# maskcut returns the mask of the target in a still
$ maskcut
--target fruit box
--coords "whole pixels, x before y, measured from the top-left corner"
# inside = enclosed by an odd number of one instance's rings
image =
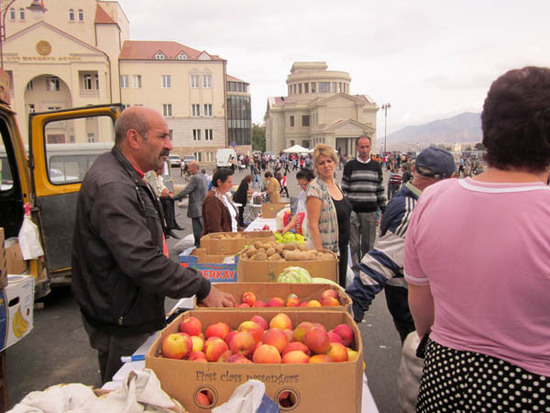
[[[8,278],[8,285],[2,290],[0,290],[0,350],[4,350],[29,334],[33,327],[34,293],[34,277],[26,275],[10,275]]]
[[[206,235],[201,238],[201,248],[205,250],[207,254],[214,255],[229,255],[236,254],[240,251],[247,245],[254,243],[255,241],[259,241],[263,243],[274,242],[275,238],[272,231],[256,231],[252,232],[231,232],[211,233]]]
[[[191,413],[203,413],[228,401],[236,387],[252,378],[264,382],[267,396],[276,402],[282,392],[290,392],[295,403],[293,407],[285,407],[284,410],[299,413],[321,412],[328,413],[334,412],[359,413],[361,408],[363,373],[363,350],[360,331],[350,315],[341,311],[316,312],[312,311],[288,312],[294,327],[303,321],[317,322],[322,324],[329,330],[340,324],[347,324],[352,328],[355,338],[352,348],[361,355],[354,361],[317,364],[241,364],[221,362],[209,363],[163,358],[159,355],[163,339],[169,334],[178,332],[180,321],[185,317],[192,315],[200,319],[203,327],[223,320],[234,330],[240,323],[250,319],[251,311],[203,311],[189,311],[180,315],[162,331],[145,355],[145,367],[153,370],[159,379],[163,390],[181,403]],[[197,395],[205,389],[212,395],[212,405],[206,408],[198,403]],[[260,314],[268,320],[280,313],[277,308]]]
[[[241,282],[275,282],[284,269],[292,266],[301,267],[307,270],[312,277],[319,277],[328,279],[337,283],[338,281],[338,258],[332,251],[324,250],[323,252],[331,254],[333,258],[329,260],[295,261],[288,261],[284,260],[276,261],[267,261],[239,260],[237,266],[238,280]]]
[[[321,293],[328,289],[337,291],[338,299],[340,306],[306,307],[268,307],[240,308],[235,307],[230,309],[223,307],[223,310],[246,311],[256,311],[261,312],[269,310],[294,311],[345,311],[350,312],[352,302],[349,296],[340,288],[332,284],[325,284],[313,283],[309,284],[303,283],[298,284],[294,283],[252,283],[238,282],[236,283],[227,283],[216,285],[219,290],[231,294],[235,297],[237,304],[241,303],[241,298],[244,293],[249,291],[254,293],[257,299],[266,303],[274,297],[279,297],[286,301],[287,295],[292,294],[297,295],[301,302],[307,302],[311,300],[320,300]],[[202,311],[207,309],[210,310],[216,310],[210,307],[199,307],[195,301],[195,309]]]
[[[181,266],[194,269],[201,273],[206,278],[217,283],[228,283],[237,282],[237,268],[238,256],[231,256],[228,258],[233,259],[233,263],[224,263],[224,260],[229,257],[225,255],[208,255],[204,249],[191,248],[179,254],[178,259]]]
[[[275,218],[278,212],[284,208],[285,206],[289,206],[289,204],[287,203],[263,203],[262,206],[262,216],[265,218]]]
[[[5,253],[4,242],[4,229],[0,227],[0,289],[6,287],[8,282],[7,281],[7,262]]]

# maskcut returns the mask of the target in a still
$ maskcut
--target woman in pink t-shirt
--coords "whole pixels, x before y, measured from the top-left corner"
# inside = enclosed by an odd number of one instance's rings
[[[405,277],[409,284],[409,302],[419,337],[429,334],[424,369],[416,408],[418,412],[462,411],[467,412],[497,411],[518,412],[550,411],[550,189],[546,184],[550,174],[550,69],[530,67],[507,72],[493,83],[486,98],[482,115],[483,141],[488,169],[480,175],[462,180],[447,180],[427,188],[417,203],[407,234],[405,249]]]

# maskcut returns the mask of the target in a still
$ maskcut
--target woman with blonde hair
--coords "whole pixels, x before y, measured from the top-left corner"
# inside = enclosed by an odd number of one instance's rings
[[[314,248],[331,250],[339,255],[339,283],[344,289],[346,286],[346,278],[348,258],[348,248],[350,229],[350,217],[352,209],[351,205],[336,182],[335,173],[338,163],[338,158],[335,152],[330,146],[323,144],[318,144],[315,149],[313,157],[313,165],[317,176],[310,184],[307,190],[307,195],[306,205],[309,229],[309,237]]]

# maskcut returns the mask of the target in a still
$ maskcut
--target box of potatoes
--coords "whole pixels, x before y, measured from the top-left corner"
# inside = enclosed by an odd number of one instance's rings
[[[243,249],[246,245],[250,245],[256,241],[267,242],[276,240],[272,231],[253,231],[251,232],[227,232],[211,233],[206,235],[201,238],[201,248],[205,250],[207,255],[232,255],[237,253]]]
[[[301,267],[307,270],[312,277],[321,277],[338,283],[338,259],[336,254],[330,251],[310,250],[305,243],[300,243],[280,244],[273,241],[266,242],[256,241],[250,247],[240,252],[237,268],[238,280],[241,282],[274,282],[284,269],[291,266]]]

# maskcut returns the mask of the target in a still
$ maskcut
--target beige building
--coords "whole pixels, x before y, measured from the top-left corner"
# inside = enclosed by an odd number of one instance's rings
[[[15,0],[6,11],[6,30],[3,45],[3,58],[4,68],[10,76],[10,93],[13,107],[19,115],[19,123],[23,136],[27,136],[27,113],[110,103],[121,103],[125,106],[142,105],[154,108],[165,115],[177,155],[194,154],[199,161],[214,162],[216,149],[226,147],[228,142],[226,107],[226,60],[205,51],[199,51],[175,42],[149,41],[130,41],[130,22],[118,2],[97,0],[56,0],[47,2],[47,11],[34,20],[27,8],[32,0]],[[63,122],[47,130],[49,143],[79,143],[101,141],[102,132],[91,122],[87,130],[82,133],[63,129]]]
[[[297,62],[292,65],[290,74],[287,78],[288,96],[268,98],[267,110],[264,118],[266,125],[266,143],[267,149],[276,153],[297,144],[307,148],[312,148],[319,143],[329,144],[343,155],[355,156],[355,140],[358,136],[367,135],[372,139],[372,147],[376,149],[376,115],[379,108],[374,101],[365,95],[350,95],[351,76],[347,73],[339,71],[328,71],[326,62]]]

